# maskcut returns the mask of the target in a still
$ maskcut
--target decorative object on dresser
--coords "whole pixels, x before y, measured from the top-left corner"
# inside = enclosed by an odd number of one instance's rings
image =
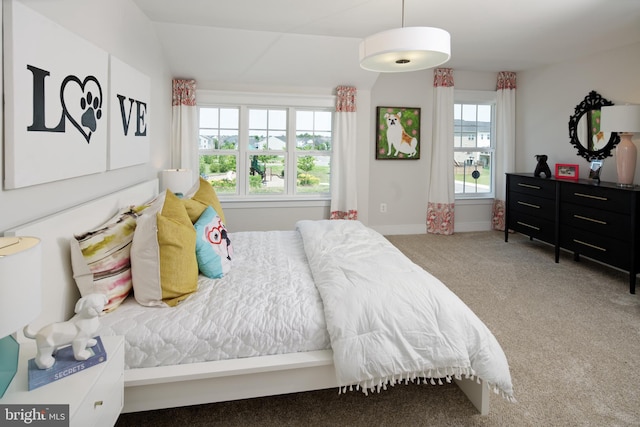
[[[575,164],[561,164],[557,163],[555,166],[556,174],[556,178],[561,179],[566,179],[575,180],[579,179],[579,165]]]
[[[542,174],[544,174],[546,178],[551,178],[552,174],[550,169],[547,163],[548,157],[547,155],[534,155],[538,163],[537,164],[534,172],[534,176],[538,177]]]
[[[629,187],[633,187],[633,183],[637,156],[637,150],[632,140],[633,133],[640,132],[640,105],[620,105],[616,106],[606,106],[601,109],[601,128],[603,132],[616,132],[620,135],[621,141],[617,146],[616,151],[616,161],[618,181],[618,186]]]
[[[603,160],[593,160],[590,165],[589,178],[590,179],[597,181],[599,184],[603,164]]]
[[[507,173],[506,194],[505,242],[508,242],[509,229],[553,245],[555,250],[555,262],[559,262],[560,248],[572,252],[576,261],[583,255],[594,260],[629,272],[629,281],[630,293],[635,294],[636,276],[640,270],[640,229],[638,225],[640,218],[640,188],[623,188],[612,182],[601,182],[596,186],[592,180],[579,179],[575,181],[537,178],[530,174]]]
[[[39,239],[34,237],[0,237],[0,338],[0,391],[0,399],[15,376],[17,370],[19,346],[16,340],[11,335],[38,316],[41,310],[41,269],[42,253]]]
[[[613,149],[619,142],[620,138],[617,133],[613,133],[603,132],[600,126],[600,121],[601,109],[606,106],[610,106],[614,104],[594,91],[590,91],[581,103],[576,106],[574,115],[570,116],[569,123],[569,131],[570,143],[576,147],[578,151],[578,155],[584,158],[588,161],[610,157]]]

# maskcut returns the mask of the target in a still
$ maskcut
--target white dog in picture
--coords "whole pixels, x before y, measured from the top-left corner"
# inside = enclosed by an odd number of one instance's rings
[[[74,358],[79,361],[86,360],[94,354],[86,349],[95,346],[98,342],[92,337],[99,325],[99,317],[108,301],[107,297],[102,294],[94,293],[82,298],[76,303],[75,310],[76,315],[66,322],[52,323],[35,332],[30,331],[28,324],[23,331],[26,338],[36,339],[37,351],[35,362],[39,369],[47,369],[54,365],[55,361],[54,354],[59,348],[71,345],[73,350]]]
[[[400,153],[406,154],[411,157],[417,154],[417,139],[407,134],[402,125],[400,119],[402,112],[397,112],[396,114],[388,113],[384,114],[387,124],[386,134],[388,143],[388,152],[387,156],[391,156],[392,148],[396,151],[396,156]]]

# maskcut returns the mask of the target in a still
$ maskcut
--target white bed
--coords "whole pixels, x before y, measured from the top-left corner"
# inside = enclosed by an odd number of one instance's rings
[[[166,367],[155,361],[140,360],[140,366],[125,370],[125,399],[123,412],[132,412],[320,389],[339,387],[332,348],[328,347],[327,337],[320,334],[311,341],[298,343],[300,349],[292,353],[252,356],[253,349],[245,349],[244,358],[227,359],[225,354],[215,356],[217,361],[177,360],[167,357]],[[157,194],[158,182],[153,179],[31,223],[7,231],[5,235],[32,235],[41,238],[43,249],[44,306],[41,316],[33,323],[35,327],[71,317],[75,303],[80,296],[72,275],[68,241],[74,233],[103,223],[122,207],[149,200]],[[473,379],[455,379],[457,383],[481,414],[488,414],[491,390],[487,384],[475,375]],[[114,314],[119,311],[131,313],[159,309],[138,307],[136,302],[130,297]],[[105,328],[105,334],[118,334],[118,322]],[[321,323],[321,319],[311,318],[311,324]],[[324,260],[316,260],[316,265],[323,265]],[[240,246],[244,236],[237,235]],[[512,399],[509,389],[506,397]],[[309,305],[318,304],[311,299]],[[257,348],[256,354],[265,351]]]

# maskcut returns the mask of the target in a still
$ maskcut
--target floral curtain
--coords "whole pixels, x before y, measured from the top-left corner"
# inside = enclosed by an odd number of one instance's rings
[[[196,80],[174,79],[172,82],[173,87],[172,104],[172,123],[171,146],[171,168],[180,169],[186,169],[192,171],[192,182],[195,182],[199,173],[198,132],[198,125],[196,101]]]
[[[356,97],[357,91],[355,87],[343,86],[337,86],[337,93],[334,141],[333,145],[331,179],[331,198],[330,219],[338,219],[357,220],[358,215],[357,206],[356,159]]]
[[[430,174],[430,182],[426,222],[428,233],[450,235],[454,233],[454,208],[455,204],[454,183],[454,155],[453,148],[454,130],[453,126],[454,120],[454,89],[453,70],[449,68],[439,68],[434,70],[434,85],[433,126],[432,137],[433,141]]]
[[[495,189],[495,197],[492,210],[492,229],[504,231],[505,227],[505,208],[506,190],[505,173],[514,171],[515,165],[515,107],[516,85],[516,73],[504,71],[498,74],[497,81],[496,124],[496,130]]]

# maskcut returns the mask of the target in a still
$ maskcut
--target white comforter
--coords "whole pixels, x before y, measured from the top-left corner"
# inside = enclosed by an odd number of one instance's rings
[[[479,318],[452,292],[440,281],[412,262],[381,235],[356,221],[299,221],[297,227],[303,238],[304,246],[314,279],[323,301],[326,322],[331,342],[338,383],[342,386],[357,385],[365,391],[376,389],[407,379],[424,378],[479,377],[508,399],[514,399],[509,368],[504,352],[494,336]]]
[[[299,233],[291,231],[243,232],[229,234],[234,250],[233,267],[225,278],[212,280],[200,275],[198,291],[175,307],[145,307],[138,304],[133,297],[129,297],[118,309],[101,317],[99,335],[120,335],[125,337],[125,365],[126,369],[163,366],[266,355],[327,349],[330,345],[325,323],[322,302],[313,282]]]

